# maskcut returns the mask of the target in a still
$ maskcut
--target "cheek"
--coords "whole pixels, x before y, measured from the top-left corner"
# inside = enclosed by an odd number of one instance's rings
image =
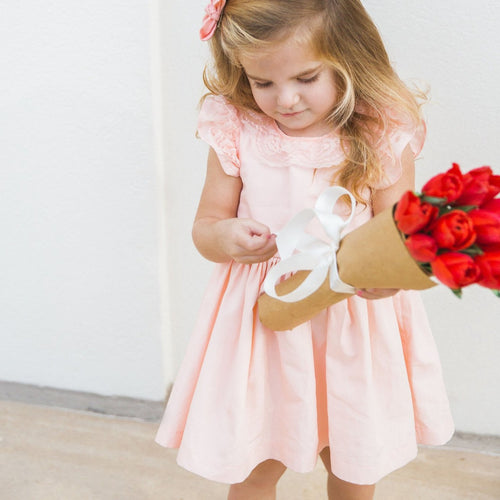
[[[323,87],[320,93],[323,97],[323,101],[324,103],[328,102],[332,107],[337,103],[339,95],[338,94],[338,88],[335,76],[331,74],[328,79],[323,82]]]
[[[334,82],[332,82],[324,89],[325,91],[324,95],[328,96],[328,101],[333,105],[337,103],[338,97],[337,87],[335,86]]]
[[[272,108],[272,96],[269,94],[257,91],[253,91],[253,93],[254,99],[258,106],[264,111],[269,109]]]

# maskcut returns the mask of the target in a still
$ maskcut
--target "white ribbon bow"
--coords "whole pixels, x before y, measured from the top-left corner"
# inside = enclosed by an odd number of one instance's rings
[[[352,221],[356,204],[355,197],[347,190],[337,185],[326,189],[318,198],[314,209],[304,209],[292,218],[277,235],[276,244],[282,260],[275,265],[268,273],[264,282],[264,290],[267,295],[285,302],[295,302],[301,300],[316,291],[322,285],[329,272],[329,282],[331,290],[340,293],[355,293],[355,288],[342,282],[339,276],[337,266],[337,253],[340,243],[342,230]],[[277,296],[275,287],[278,281],[285,274],[301,270],[312,270],[306,279],[294,290],[286,295]],[[344,195],[348,195],[351,202],[351,214],[346,220],[332,212],[339,198]],[[327,242],[323,240],[305,232],[305,228],[314,217],[318,219],[331,241]]]

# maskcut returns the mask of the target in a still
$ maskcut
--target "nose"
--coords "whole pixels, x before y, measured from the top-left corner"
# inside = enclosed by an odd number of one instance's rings
[[[279,106],[285,109],[291,109],[299,102],[300,98],[298,93],[294,87],[287,88],[280,89],[277,100],[278,106]]]

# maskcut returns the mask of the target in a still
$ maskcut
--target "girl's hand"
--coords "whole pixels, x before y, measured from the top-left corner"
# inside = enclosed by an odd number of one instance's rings
[[[218,221],[214,224],[214,229],[218,245],[222,251],[234,261],[242,263],[254,263],[266,261],[276,253],[276,236],[270,232],[269,228],[263,224],[251,219],[245,219],[231,218]]]
[[[242,181],[240,177],[230,175],[225,173],[214,150],[210,149],[207,164],[207,173],[204,186],[193,227],[192,234],[195,246],[203,256],[214,262],[227,262],[232,260],[243,263],[253,263],[266,261],[276,253],[275,237],[267,226],[251,219],[241,219],[237,217],[242,187]]]
[[[369,289],[356,289],[356,295],[362,298],[370,300],[374,300],[389,297],[394,295],[400,291],[399,289],[392,289],[374,288]]]

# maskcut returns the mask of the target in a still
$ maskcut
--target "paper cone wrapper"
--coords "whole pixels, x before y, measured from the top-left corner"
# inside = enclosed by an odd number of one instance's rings
[[[339,275],[342,281],[356,288],[389,288],[423,290],[437,285],[420,268],[410,255],[396,226],[393,217],[393,208],[389,208],[379,214],[366,223],[345,236],[342,240],[337,255]],[[307,297],[297,302],[287,303],[264,294],[258,299],[259,317],[262,323],[269,328],[277,331],[288,330],[310,319],[323,309],[352,295],[331,291],[328,276],[319,289]],[[284,295],[297,288],[310,271],[299,271],[276,286],[277,295]]]

